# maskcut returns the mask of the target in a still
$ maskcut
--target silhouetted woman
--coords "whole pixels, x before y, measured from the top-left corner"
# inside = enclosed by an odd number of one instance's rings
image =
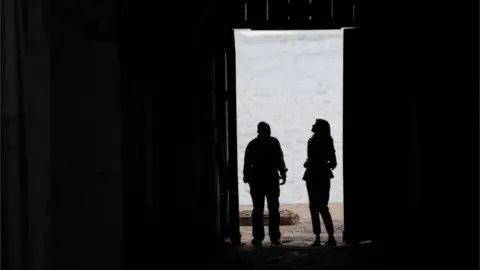
[[[320,245],[320,236],[321,230],[319,213],[321,215],[328,235],[328,239],[327,244],[332,246],[336,245],[336,241],[334,237],[334,230],[332,218],[328,206],[330,191],[330,182],[333,177],[332,170],[336,168],[337,164],[333,139],[330,133],[330,124],[325,120],[321,119],[317,119],[315,123],[312,127],[313,136],[308,140],[307,159],[304,165],[306,170],[302,180],[305,180],[309,198],[309,206],[311,215],[313,231],[316,237],[316,239],[313,245]]]

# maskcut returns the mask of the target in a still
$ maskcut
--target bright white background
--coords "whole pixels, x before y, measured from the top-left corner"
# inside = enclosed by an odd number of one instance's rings
[[[237,57],[237,94],[239,178],[239,194],[240,204],[251,204],[248,185],[244,184],[242,178],[244,152],[248,142],[256,136],[256,126],[259,121],[267,121],[272,127],[272,136],[279,138],[284,151],[287,167],[289,168],[287,184],[281,188],[280,203],[307,203],[308,199],[304,182],[301,178],[304,171],[303,164],[306,158],[306,143],[311,134],[310,128],[316,118],[324,118],[330,122],[337,152],[338,166],[334,173],[335,177],[332,181],[331,202],[343,202],[342,130],[343,35],[341,30],[327,31],[259,31],[237,30],[235,34]]]

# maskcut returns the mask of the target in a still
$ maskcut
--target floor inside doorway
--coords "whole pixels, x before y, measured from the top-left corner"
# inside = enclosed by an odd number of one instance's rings
[[[280,228],[282,235],[282,240],[286,246],[304,247],[309,245],[313,242],[314,238],[308,204],[284,204],[279,208],[288,210],[298,214],[299,216],[299,224],[282,226]],[[333,203],[329,205],[334,225],[335,232],[335,236],[340,246],[342,244],[342,240],[344,227],[343,212],[343,203]],[[252,239],[252,230],[251,226],[241,226],[240,229],[242,237],[242,242],[244,242],[246,246],[249,246]],[[325,227],[321,222],[322,233],[321,237],[322,241],[326,241]],[[265,229],[265,233],[267,236],[264,242],[265,246],[269,244],[268,233],[268,228],[266,225]],[[251,210],[252,206],[244,205],[240,207],[240,211],[245,210]]]
[[[365,243],[356,245],[333,247],[312,247],[288,245],[281,247],[272,247],[266,246],[261,250],[248,246],[229,249],[222,254],[222,260],[216,262],[215,267],[222,269],[242,270],[251,269],[270,269],[287,270],[291,269],[302,270],[339,269],[371,269],[373,260],[371,243]]]
[[[314,239],[311,223],[310,215],[307,204],[299,204],[295,205],[282,205],[280,209],[286,209],[298,213],[300,218],[298,224],[287,226],[281,226],[282,238],[284,245],[281,247],[274,247],[270,245],[268,237],[264,240],[264,246],[262,250],[254,248],[250,243],[252,236],[251,226],[241,226],[242,241],[243,245],[240,247],[224,249],[221,255],[216,256],[224,258],[216,262],[214,267],[225,269],[274,269],[283,270],[294,269],[298,270],[341,269],[369,269],[372,263],[372,252],[371,243],[364,243],[356,245],[344,245],[342,237],[344,227],[343,218],[343,204],[331,204],[330,206],[335,229],[335,233],[339,246],[335,247],[329,247],[325,245],[318,247],[311,247],[310,245]],[[241,206],[240,210],[250,210],[252,206]],[[322,241],[326,241],[326,234],[322,233]],[[266,235],[268,235],[268,228],[266,225],[265,229]],[[322,232],[326,231],[322,223]]]

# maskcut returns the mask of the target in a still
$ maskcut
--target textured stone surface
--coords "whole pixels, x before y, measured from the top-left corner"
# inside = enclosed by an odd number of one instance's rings
[[[280,212],[280,225],[283,226],[291,225],[295,225],[299,223],[300,218],[298,214],[290,210],[285,209],[281,209]],[[252,210],[242,210],[244,211],[240,211],[240,225],[243,226],[251,226],[251,218]],[[269,224],[269,218],[268,211],[264,211],[264,224],[267,225]]]

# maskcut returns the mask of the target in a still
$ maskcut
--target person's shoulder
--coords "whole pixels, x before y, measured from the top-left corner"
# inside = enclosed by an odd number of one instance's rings
[[[250,146],[255,145],[257,142],[257,138],[255,138],[250,141],[249,142],[247,145],[247,147]]]
[[[272,136],[271,139],[273,141],[278,144],[280,143],[278,139],[277,138]]]

